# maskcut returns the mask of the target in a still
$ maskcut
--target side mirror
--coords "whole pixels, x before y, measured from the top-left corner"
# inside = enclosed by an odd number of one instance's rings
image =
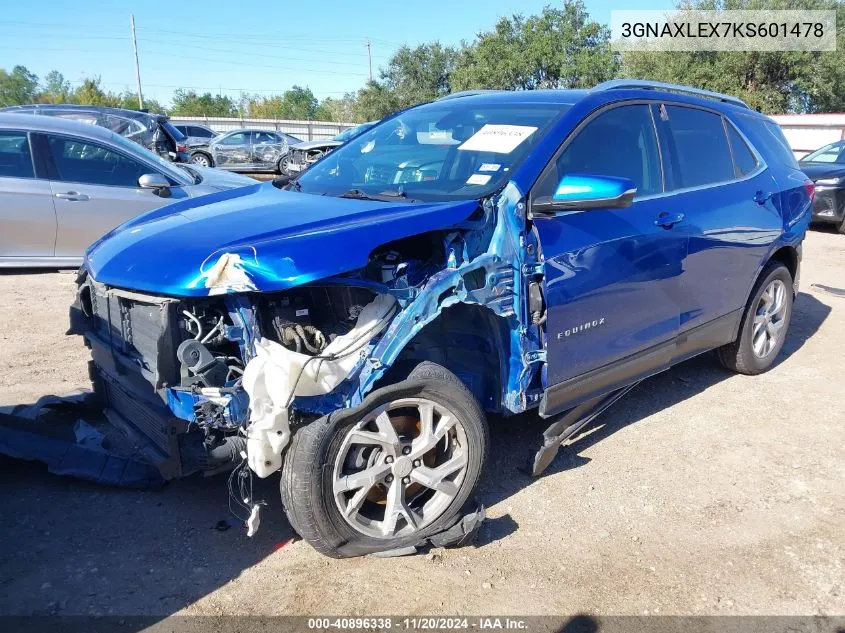
[[[568,174],[561,179],[552,197],[540,197],[533,202],[532,209],[542,214],[548,213],[553,214],[558,211],[618,208],[630,207],[637,189],[635,183],[629,179],[617,177],[586,174]]]
[[[143,189],[152,189],[156,195],[166,198],[171,196],[171,192],[170,188],[171,184],[163,175],[156,173],[149,173],[141,176],[138,181],[138,185]]]

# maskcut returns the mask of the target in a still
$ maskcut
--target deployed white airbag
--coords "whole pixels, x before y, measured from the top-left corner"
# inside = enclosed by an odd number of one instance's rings
[[[359,360],[362,351],[372,338],[385,327],[394,313],[396,301],[391,295],[378,295],[373,301],[362,309],[352,330],[330,342],[320,356],[335,358],[327,360],[292,351],[269,339],[262,338],[255,342],[255,356],[246,365],[243,377],[243,386],[250,398],[250,423],[246,430],[248,466],[260,477],[265,478],[280,468],[282,463],[281,454],[290,439],[288,406],[292,396],[314,396],[326,394],[336,388],[349,374]]]

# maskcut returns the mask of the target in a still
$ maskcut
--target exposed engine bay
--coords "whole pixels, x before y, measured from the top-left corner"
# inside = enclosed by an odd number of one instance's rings
[[[209,473],[230,469],[246,458],[250,470],[263,478],[280,469],[282,451],[289,440],[291,425],[306,423],[343,402],[342,393],[329,402],[318,398],[335,390],[358,370],[399,309],[399,301],[406,301],[445,257],[442,246],[418,240],[386,246],[373,253],[366,267],[349,275],[276,293],[227,295],[196,299],[181,299],[148,295],[103,286],[81,271],[72,330],[84,334],[93,356],[91,376],[112,420],[137,437],[152,440],[147,456],[156,462],[165,480],[199,471]]]

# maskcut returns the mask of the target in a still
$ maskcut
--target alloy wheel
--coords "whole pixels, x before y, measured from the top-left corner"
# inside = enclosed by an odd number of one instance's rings
[[[752,329],[752,348],[757,358],[765,358],[776,348],[783,333],[787,308],[786,285],[779,279],[773,279],[766,288],[759,300],[755,311]]]
[[[207,157],[201,154],[196,154],[191,157],[191,162],[202,167],[210,167],[210,162]]]
[[[466,433],[459,419],[444,406],[424,398],[409,398],[393,401],[374,410],[352,427],[343,440],[335,460],[332,483],[335,503],[346,522],[361,534],[376,538],[391,538],[410,535],[423,529],[443,515],[457,495],[466,476],[468,461],[468,443]]]

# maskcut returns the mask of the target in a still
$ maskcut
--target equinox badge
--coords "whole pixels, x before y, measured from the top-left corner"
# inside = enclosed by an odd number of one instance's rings
[[[566,330],[557,333],[557,339],[560,340],[575,334],[594,328],[601,326],[605,323],[605,316],[597,319],[583,323]]]

